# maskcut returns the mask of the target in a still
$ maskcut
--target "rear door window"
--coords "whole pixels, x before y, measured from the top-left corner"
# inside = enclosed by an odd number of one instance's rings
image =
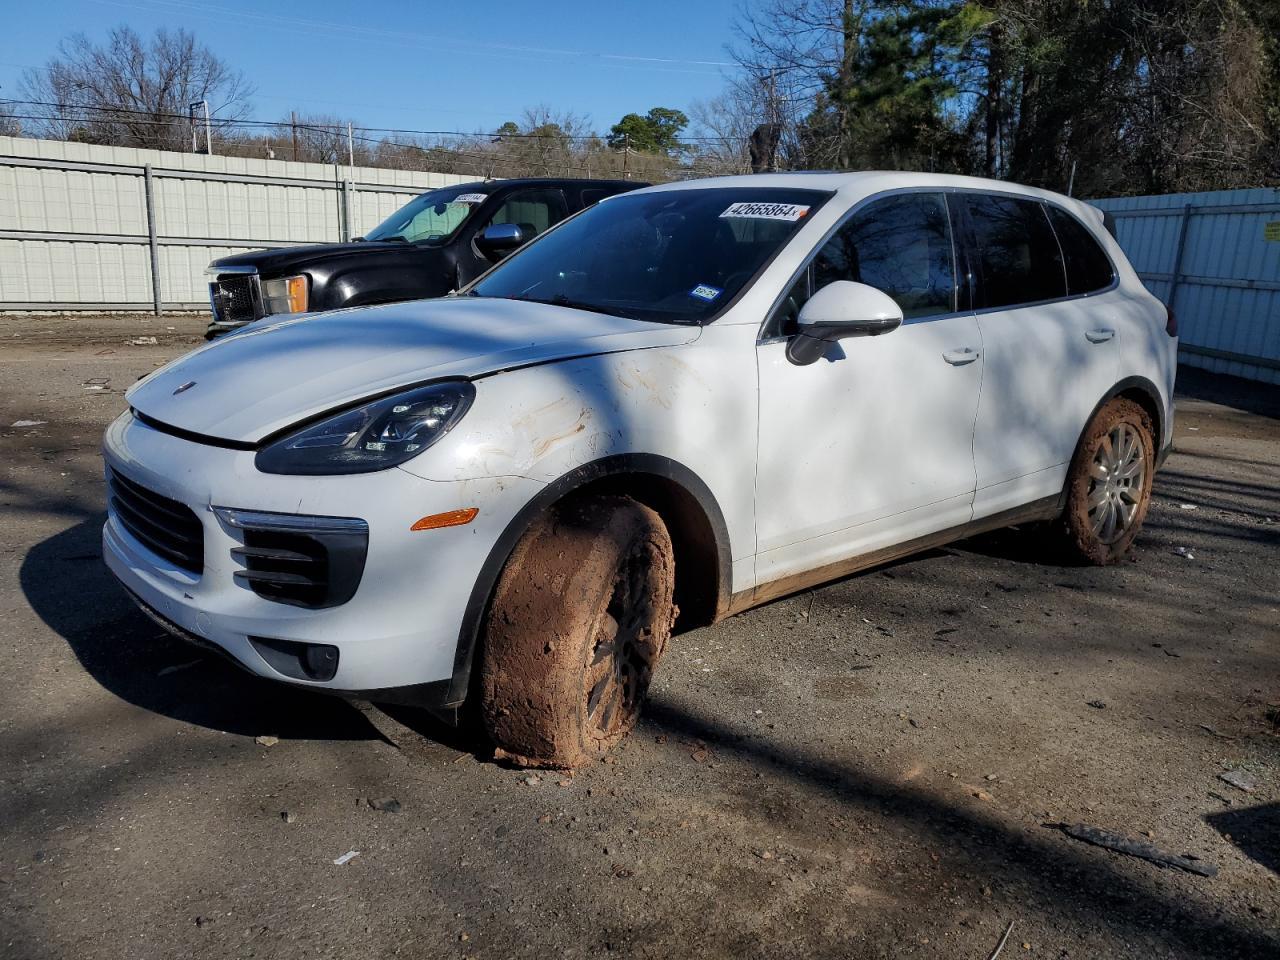
[[[1064,297],[1067,291],[1062,255],[1043,205],[1035,200],[996,195],[965,195],[965,201],[971,222],[982,284],[982,307],[1009,307]]]
[[[1109,287],[1114,280],[1114,271],[1110,260],[1091,232],[1072,215],[1057,207],[1047,204],[1046,209],[1060,245],[1065,261],[1069,295],[1087,294]]]

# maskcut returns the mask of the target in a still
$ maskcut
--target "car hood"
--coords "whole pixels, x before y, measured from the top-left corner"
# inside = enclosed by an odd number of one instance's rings
[[[175,360],[136,383],[125,395],[133,410],[157,422],[207,437],[250,444],[301,421],[388,390],[445,377],[475,378],[501,370],[567,358],[686,343],[697,339],[701,328],[638,321],[552,305],[492,298],[447,298],[302,315],[278,321],[259,321]]]
[[[213,261],[207,270],[215,275],[220,269],[254,267],[265,279],[297,272],[314,264],[336,259],[377,255],[385,257],[389,254],[422,255],[429,252],[439,253],[440,248],[410,245],[406,243],[369,241],[365,242],[333,243],[293,246],[235,254]]]

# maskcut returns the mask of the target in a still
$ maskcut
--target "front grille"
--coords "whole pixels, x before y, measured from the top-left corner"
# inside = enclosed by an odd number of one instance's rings
[[[211,306],[216,322],[247,323],[259,318],[261,314],[259,307],[260,296],[258,286],[259,281],[256,274],[239,274],[219,277],[216,281],[210,284]]]
[[[233,574],[236,579],[264,599],[314,609],[337,606],[351,600],[362,577],[367,550],[368,530],[365,522],[351,518],[332,518],[260,513],[223,508],[214,508],[222,520],[241,533],[243,543],[231,549],[231,555],[244,567]]]
[[[198,576],[204,572],[204,527],[195,513],[184,504],[158,494],[110,469],[109,474],[109,504],[117,520],[131,536],[149,550],[185,570]]]

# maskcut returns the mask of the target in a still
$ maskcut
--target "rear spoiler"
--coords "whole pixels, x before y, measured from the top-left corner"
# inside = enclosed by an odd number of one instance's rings
[[[1110,212],[1089,203],[1085,203],[1084,206],[1100,218],[1105,229],[1114,238],[1116,238],[1116,222],[1114,217]]]

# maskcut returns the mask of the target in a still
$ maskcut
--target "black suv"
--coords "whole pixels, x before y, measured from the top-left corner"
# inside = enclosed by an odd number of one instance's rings
[[[514,179],[466,183],[430,191],[412,200],[366,236],[349,243],[299,246],[237,254],[214,261],[208,268],[213,319],[206,333],[210,338],[268,315],[304,312],[442,296],[470,282],[504,256],[568,216],[604,198],[647,185],[637,181],[570,179]]]

